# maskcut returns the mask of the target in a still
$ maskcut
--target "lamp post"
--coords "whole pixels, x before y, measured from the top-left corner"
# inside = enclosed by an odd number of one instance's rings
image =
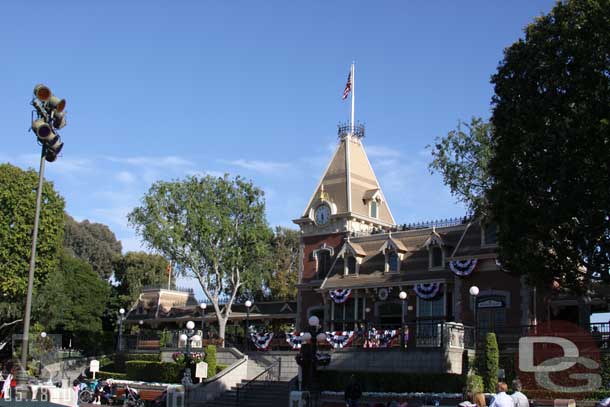
[[[202,340],[205,336],[204,331],[205,325],[205,311],[207,307],[207,304],[203,302],[199,305],[201,311],[202,321],[201,319],[201,324]]]
[[[319,318],[315,315],[308,318],[309,330],[303,333],[303,343],[300,354],[297,357],[297,362],[301,368],[302,374],[303,390],[314,393],[314,381],[318,364],[320,363],[318,360],[317,343],[326,341],[326,334],[321,330]],[[330,361],[328,358],[324,364],[327,365]]]
[[[139,320],[138,324],[139,324],[138,332],[137,343],[137,347],[139,350],[139,344],[141,337],[141,333],[143,326],[144,322],[143,320]]]
[[[249,340],[248,336],[249,332],[249,316],[250,308],[253,304],[254,303],[250,300],[246,300],[245,302],[246,312],[246,324],[244,332],[245,342],[245,349],[248,350],[249,348]]]
[[[402,306],[401,315],[401,349],[405,349],[406,345],[405,340],[405,304],[408,297],[408,296],[407,292],[403,291],[402,290],[399,294],[399,298],[401,301]]]
[[[182,384],[186,386],[192,384],[191,371],[190,367],[191,345],[191,341],[196,341],[200,340],[199,335],[196,335],[194,329],[196,324],[192,321],[188,321],[186,324],[186,332],[180,335],[180,339],[185,342],[185,367],[182,382]]]
[[[39,379],[41,378],[42,366],[42,353],[40,356],[39,364],[39,368],[38,375]],[[43,342],[42,346],[44,351],[44,341],[47,336],[47,333],[43,331],[44,332],[41,332],[40,336],[42,340],[41,342]]]
[[[118,352],[122,352],[123,350],[123,323],[125,319],[125,310],[124,308],[120,308],[118,317],[119,329],[118,341],[117,348]]]
[[[27,366],[29,335],[36,256],[38,230],[41,207],[41,198],[43,185],[45,161],[54,162],[62,149],[64,144],[56,131],[66,126],[65,111],[66,101],[55,96],[47,86],[39,84],[34,87],[34,97],[31,102],[36,112],[36,119],[32,116],[32,124],[31,128],[36,135],[38,142],[42,145],[36,201],[29,268],[22,340],[21,365],[16,380],[20,392],[25,399],[29,393],[27,386]]]
[[[473,299],[474,311],[474,336],[475,347],[476,349],[478,337],[477,339],[478,333],[478,303],[477,298],[480,292],[479,288],[476,286],[471,286],[469,290],[470,295]]]

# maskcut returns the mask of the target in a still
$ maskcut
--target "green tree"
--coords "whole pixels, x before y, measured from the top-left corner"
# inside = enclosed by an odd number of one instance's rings
[[[194,276],[199,282],[205,294],[211,302],[219,324],[219,336],[224,339],[226,323],[231,313],[231,308],[242,285],[260,284],[260,265],[268,255],[271,232],[265,220],[263,192],[242,178],[216,177],[207,176],[201,178],[193,176],[180,181],[165,182],[161,181],[155,183],[144,197],[141,206],[133,210],[128,216],[130,223],[149,246],[173,261],[179,271]],[[219,304],[221,299],[226,304],[221,308]]]
[[[72,335],[74,346],[93,351],[100,348],[101,342],[98,337],[102,332],[102,319],[110,293],[110,284],[96,273],[88,263],[72,256],[65,250],[61,258],[60,266],[53,272],[47,282],[37,293],[35,301],[35,318],[49,331]]]
[[[492,393],[496,392],[496,386],[498,381],[499,359],[499,350],[495,333],[487,333],[485,347],[483,372],[482,373],[484,383],[485,391]]]
[[[540,17],[525,29],[525,36],[507,49],[492,82],[496,86],[491,121],[494,127],[495,153],[490,163],[490,171],[494,181],[489,196],[491,210],[499,226],[500,259],[508,269],[526,272],[537,283],[547,285],[556,279],[562,286],[580,290],[588,289],[595,282],[610,283],[610,74],[610,0],[570,0],[557,3],[549,14]]]
[[[299,231],[281,227],[276,227],[272,242],[270,270],[267,283],[268,293],[268,300],[287,301],[295,301],[297,293],[296,285],[298,278],[298,264],[299,258],[300,236]]]
[[[64,240],[64,245],[70,252],[74,256],[89,263],[95,272],[99,274],[102,278],[107,279],[113,274],[113,264],[116,258],[121,255],[121,242],[117,240],[115,234],[110,230],[108,226],[98,223],[93,223],[86,220],[79,222],[75,221],[72,217],[66,214]]]
[[[120,303],[129,307],[135,302],[145,286],[167,287],[167,267],[168,261],[160,255],[150,254],[143,252],[129,252],[124,256],[118,257],[115,261],[114,271],[115,270],[114,278],[120,284],[116,287]],[[172,287],[175,287],[175,281],[172,279]]]
[[[29,263],[30,259],[38,180],[38,174],[33,170],[26,171],[9,164],[0,164],[0,322],[7,323],[21,315],[27,290]],[[58,267],[63,237],[64,211],[64,200],[54,189],[52,183],[44,181],[42,192],[42,203],[36,255],[35,288],[40,286],[46,279],[47,275]]]
[[[471,214],[482,214],[486,213],[487,204],[486,195],[492,184],[492,179],[489,172],[489,163],[493,155],[493,129],[492,125],[480,118],[472,118],[470,123],[458,122],[457,128],[451,131],[444,137],[437,137],[433,145],[426,146],[431,150],[433,159],[429,165],[430,173],[438,172],[442,174],[444,183],[449,187],[452,194],[460,201],[466,205]]]

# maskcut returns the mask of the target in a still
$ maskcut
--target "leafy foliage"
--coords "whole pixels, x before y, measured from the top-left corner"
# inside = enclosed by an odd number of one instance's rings
[[[529,273],[534,282],[546,286],[556,280],[564,287],[582,290],[589,288],[592,281],[610,282],[610,158],[610,22],[610,3],[606,0],[571,0],[557,3],[550,13],[539,18],[526,28],[524,37],[505,50],[504,58],[492,80],[495,87],[492,119],[496,150],[489,167],[495,182],[489,194],[491,209],[499,226],[500,258],[507,269]]]
[[[467,391],[472,394],[480,393],[484,391],[484,386],[483,379],[481,376],[474,374],[467,376]]]
[[[205,348],[205,357],[204,361],[208,364],[208,378],[212,377],[216,374],[217,366],[217,354],[215,345],[207,345]]]
[[[268,255],[271,232],[265,221],[263,192],[242,178],[216,177],[207,176],[201,178],[193,176],[180,181],[160,181],[154,184],[143,198],[142,205],[129,214],[130,223],[149,246],[176,264],[177,269],[198,279],[206,296],[210,299],[219,323],[219,336],[223,339],[227,319],[231,312],[231,307],[242,285],[259,288],[262,284],[262,267]],[[218,302],[226,298],[226,305],[221,309]]]
[[[485,391],[493,394],[496,390],[496,386],[498,381],[499,359],[499,350],[495,333],[487,333],[485,347],[483,372],[481,372],[483,377]]]
[[[106,303],[110,293],[110,286],[108,282],[101,279],[99,275],[93,271],[89,264],[64,252],[61,258],[60,267],[52,272],[47,282],[38,292],[34,301],[36,319],[42,323],[48,331],[69,334],[74,338],[73,343],[75,347],[92,351],[99,349],[102,344],[100,338],[102,331],[102,319]]]
[[[145,286],[166,287],[167,275],[167,260],[160,255],[150,254],[143,252],[128,252],[126,255],[115,258],[114,267],[114,279],[120,283],[116,288],[120,303],[129,307],[135,302]],[[172,279],[172,286],[175,287],[175,281]]]
[[[179,383],[182,376],[183,366],[175,363],[166,362],[133,360],[125,362],[125,367],[127,378],[131,380],[170,383]]]
[[[271,246],[271,261],[269,275],[267,283],[268,293],[266,300],[277,301],[295,301],[297,293],[296,285],[298,278],[298,269],[300,238],[299,231],[281,227],[276,227]]]
[[[0,313],[0,320],[4,321],[20,316],[27,290],[29,264],[36,202],[36,193],[38,182],[38,174],[33,170],[25,171],[9,164],[0,164],[0,243]],[[39,287],[53,270],[58,268],[61,244],[63,237],[63,226],[64,200],[54,189],[52,183],[44,181],[42,192],[42,201],[36,256],[35,287]]]
[[[446,136],[441,138],[437,137],[433,146],[426,146],[431,150],[433,159],[428,168],[433,174],[436,170],[442,174],[444,183],[450,188],[452,194],[460,201],[464,203],[472,214],[484,214],[487,206],[486,195],[492,184],[492,179],[489,173],[489,163],[493,155],[493,128],[491,124],[484,121],[480,118],[472,118],[470,123],[459,122],[457,128],[449,132]]]
[[[69,251],[74,256],[89,263],[95,272],[103,278],[107,279],[113,274],[113,266],[115,259],[121,255],[122,246],[120,241],[117,240],[115,234],[105,225],[98,223],[92,223],[87,220],[80,222],[75,221],[73,218],[66,214],[64,240],[64,245]]]

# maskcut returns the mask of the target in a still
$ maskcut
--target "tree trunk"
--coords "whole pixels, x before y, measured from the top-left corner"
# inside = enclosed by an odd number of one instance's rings
[[[222,340],[222,347],[225,347],[225,334],[226,326],[228,319],[227,317],[218,317],[219,336]]]

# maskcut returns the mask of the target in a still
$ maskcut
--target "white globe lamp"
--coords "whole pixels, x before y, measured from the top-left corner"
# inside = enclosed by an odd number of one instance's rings
[[[189,330],[193,330],[195,326],[195,323],[192,321],[188,321],[186,324],[186,328]]]
[[[405,300],[406,300],[408,296],[406,292],[405,291],[401,291],[399,294],[399,299],[404,301]]]
[[[471,286],[469,290],[470,295],[474,296],[478,296],[480,291],[478,287],[476,286]]]
[[[319,326],[319,324],[320,322],[318,317],[314,315],[313,314],[310,318],[309,316],[308,322],[310,326],[315,327]]]

